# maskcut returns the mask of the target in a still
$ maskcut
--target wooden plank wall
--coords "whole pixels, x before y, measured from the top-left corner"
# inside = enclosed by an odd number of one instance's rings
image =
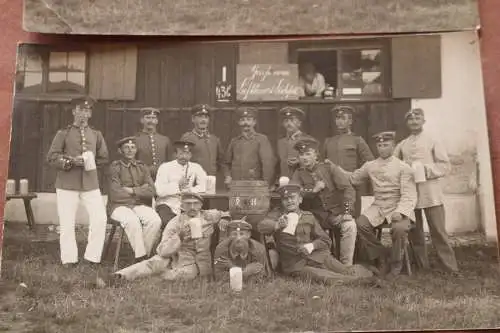
[[[215,103],[215,83],[222,78],[222,66],[226,66],[228,81],[235,82],[235,69],[238,62],[238,46],[230,43],[181,46],[173,45],[165,46],[141,47],[138,52],[136,100],[132,101],[112,102],[100,102],[93,114],[92,125],[103,132],[112,159],[119,157],[113,142],[126,135],[133,135],[139,128],[139,108],[146,106],[161,108],[159,131],[174,140],[178,139],[183,133],[191,128],[191,118],[188,108],[197,103],[208,103],[216,107],[211,125],[211,131],[221,138],[223,147],[226,147],[230,139],[239,133],[234,113],[235,103]],[[27,102],[17,101],[14,111],[9,179],[29,178],[33,191],[54,191],[55,173],[43,163],[50,144],[57,130],[71,123],[71,113],[67,105],[55,103]],[[388,102],[366,103],[354,103],[359,110],[354,123],[354,130],[370,142],[370,136],[379,131],[386,130],[397,130],[400,138],[406,135],[403,122],[403,116],[410,106],[409,98]],[[335,126],[329,111],[334,104],[311,103],[301,105],[308,114],[304,122],[304,130],[322,141],[328,136],[333,135]],[[277,110],[288,103],[259,103],[254,105],[259,107],[258,131],[268,135],[275,148],[277,141],[283,134]]]

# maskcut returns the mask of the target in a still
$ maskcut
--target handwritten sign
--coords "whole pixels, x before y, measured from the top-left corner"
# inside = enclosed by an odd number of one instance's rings
[[[231,92],[232,86],[226,82],[219,82],[217,83],[216,84],[216,96],[217,102],[229,102],[231,98]]]
[[[237,94],[237,100],[244,101],[268,101],[291,100],[296,100],[304,95],[303,88],[299,85],[298,65],[294,64],[242,64],[237,66],[237,82],[236,86]]]

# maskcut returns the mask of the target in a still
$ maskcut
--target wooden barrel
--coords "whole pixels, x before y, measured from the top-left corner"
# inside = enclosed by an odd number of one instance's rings
[[[270,200],[271,198],[267,181],[249,180],[241,180],[239,181],[232,181],[230,185],[229,202],[229,210],[232,215],[245,215],[266,214],[270,207]]]

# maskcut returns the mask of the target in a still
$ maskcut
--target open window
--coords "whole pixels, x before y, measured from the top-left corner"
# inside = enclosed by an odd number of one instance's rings
[[[383,43],[355,43],[350,41],[349,45],[342,45],[342,40],[335,43],[321,43],[314,45],[300,45],[292,49],[290,62],[296,62],[299,66],[300,81],[307,99],[373,99],[384,98],[388,96],[388,85],[386,81],[389,76],[387,62],[388,51]]]

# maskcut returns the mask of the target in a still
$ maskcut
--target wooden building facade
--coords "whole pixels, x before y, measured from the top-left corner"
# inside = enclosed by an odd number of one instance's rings
[[[350,103],[359,111],[355,116],[354,131],[365,138],[372,148],[371,135],[381,130],[396,130],[400,139],[407,134],[403,120],[404,113],[410,108],[412,98],[438,98],[441,93],[441,78],[440,35],[421,35],[367,39],[299,41],[285,40],[266,42],[226,42],[105,45],[87,45],[73,49],[61,49],[45,46],[23,46],[19,53],[10,158],[9,179],[29,178],[32,192],[54,192],[55,172],[44,163],[47,151],[57,130],[70,124],[72,116],[67,104],[72,97],[88,93],[99,101],[91,121],[92,126],[102,131],[113,159],[118,158],[114,142],[123,136],[134,134],[139,128],[139,108],[148,106],[161,109],[159,131],[174,140],[191,128],[190,106],[199,103],[208,103],[215,108],[210,130],[220,137],[225,149],[231,138],[239,133],[234,110],[238,105],[247,104],[260,108],[257,130],[269,136],[274,148],[278,139],[284,134],[277,110],[286,105],[298,105],[306,111],[307,117],[303,124],[304,130],[322,141],[335,133],[335,124],[329,110],[337,103]],[[350,60],[343,55],[362,50],[378,50],[375,59],[379,89],[375,95],[352,94],[352,88],[344,88],[351,93],[345,97],[340,89],[332,99],[318,98],[239,101],[237,97],[237,65],[250,64],[295,64],[305,57],[317,59],[317,65],[335,85],[346,78],[341,68]],[[324,52],[325,59],[320,59],[319,52]],[[221,87],[229,88],[221,94]]]

